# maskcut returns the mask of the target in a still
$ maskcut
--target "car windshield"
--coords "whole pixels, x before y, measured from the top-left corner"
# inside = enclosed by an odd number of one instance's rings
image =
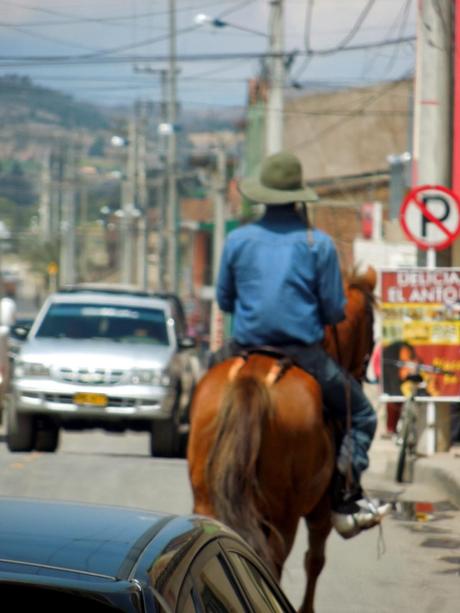
[[[116,342],[145,344],[168,345],[169,343],[165,312],[160,309],[115,305],[84,304],[78,303],[57,303],[51,305],[36,333],[35,338],[101,339],[108,339]]]

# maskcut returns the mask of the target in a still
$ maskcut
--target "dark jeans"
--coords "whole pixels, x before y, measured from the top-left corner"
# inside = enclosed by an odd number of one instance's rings
[[[369,466],[368,452],[376,430],[377,422],[376,414],[371,404],[365,395],[360,384],[343,369],[329,356],[319,344],[308,346],[300,344],[292,344],[276,347],[296,360],[297,364],[316,379],[321,386],[324,404],[334,418],[338,419],[341,424],[345,425],[347,418],[347,395],[346,386],[349,386],[350,393],[351,413],[352,465],[354,479],[359,483],[361,474]],[[234,341],[231,341],[215,354],[211,361],[211,365],[236,354],[245,348]]]

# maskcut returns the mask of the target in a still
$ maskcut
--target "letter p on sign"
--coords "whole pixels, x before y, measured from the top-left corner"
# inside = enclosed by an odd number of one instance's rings
[[[454,192],[442,186],[423,185],[411,190],[402,203],[400,214],[400,220],[402,228],[409,239],[416,243],[419,248],[425,250],[432,248],[439,250],[444,249],[452,243],[460,233],[460,199]]]

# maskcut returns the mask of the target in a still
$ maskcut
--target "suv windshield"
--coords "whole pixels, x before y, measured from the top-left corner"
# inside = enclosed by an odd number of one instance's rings
[[[117,342],[168,345],[169,343],[165,314],[163,310],[159,309],[125,306],[75,303],[56,303],[51,305],[36,333],[35,338],[103,339],[107,339]]]

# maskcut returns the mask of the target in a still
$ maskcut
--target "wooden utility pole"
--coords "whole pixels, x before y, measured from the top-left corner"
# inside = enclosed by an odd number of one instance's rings
[[[451,187],[452,135],[452,8],[451,0],[440,0],[436,3],[431,0],[422,0],[419,4],[417,23],[417,44],[415,90],[413,164],[413,185],[433,184]]]
[[[169,164],[167,149],[170,143],[165,147],[165,143],[163,138],[161,138],[158,146],[158,150],[162,158],[167,160],[167,166],[166,171],[157,184],[156,195],[158,215],[156,249],[158,257],[157,260],[157,268],[156,289],[162,291],[166,290],[167,286],[166,278],[168,270],[167,262],[168,254],[168,242],[166,234],[167,230],[166,188]],[[160,112],[159,125],[163,126],[167,125],[168,117],[167,87],[169,82],[168,74],[169,70],[165,68],[155,68],[151,66],[135,66],[135,72],[142,73],[155,74],[160,76]],[[148,241],[149,230],[148,225],[148,215],[146,212],[146,241]],[[146,277],[148,272],[145,268],[143,272],[144,285],[146,288],[147,284]]]
[[[452,189],[458,194],[460,194],[460,0],[454,0],[453,37],[454,46],[453,61],[453,80],[454,84],[453,99],[453,121],[452,166]],[[457,240],[452,247],[452,264],[455,266],[460,266],[460,240]]]
[[[214,287],[216,285],[225,235],[225,209],[227,185],[226,176],[226,153],[223,146],[219,145],[216,152],[216,170],[213,177],[214,222],[213,239],[213,263],[212,270]],[[211,351],[215,351],[222,346],[224,338],[224,329],[225,323],[223,314],[219,309],[215,297],[211,307],[210,346]]]
[[[126,166],[126,173],[122,180],[122,186],[121,195],[122,199],[121,216],[121,260],[120,264],[121,278],[121,282],[129,285],[133,283],[134,241],[133,223],[136,209],[135,205],[136,199],[136,195],[135,191],[136,187],[135,177],[136,169],[136,129],[134,116],[129,119],[128,138],[128,146]]]
[[[169,0],[169,42],[168,100],[167,109],[169,130],[168,131],[167,170],[167,187],[168,191],[166,225],[167,233],[167,290],[174,292],[178,291],[178,231],[179,225],[177,183],[177,153],[176,132],[177,128],[176,103],[176,6],[175,0]]]
[[[49,153],[44,159],[42,163],[42,168],[40,182],[39,218],[39,226],[42,240],[46,243],[50,242],[52,233],[51,224],[51,157]]]
[[[75,191],[76,171],[75,148],[74,143],[69,142],[66,148],[64,175],[64,190],[62,199],[60,255],[59,278],[61,285],[75,283],[76,279],[76,260],[75,256],[76,250],[75,223]]]
[[[275,54],[269,60],[270,69],[269,72],[269,82],[266,125],[266,153],[271,154],[279,152],[283,147],[283,123],[284,101],[283,93],[284,81],[284,31],[283,8],[283,0],[270,0],[270,53]]]
[[[88,214],[88,184],[81,178],[78,185],[80,198],[80,215],[79,219],[80,239],[81,250],[80,259],[80,273],[82,281],[88,281],[88,265],[90,249],[90,242],[88,234],[89,229]]]
[[[51,241],[58,241],[60,234],[60,225],[63,194],[64,168],[64,163],[65,153],[63,143],[60,143],[54,152],[53,150],[50,157],[51,184],[50,201],[50,221]]]
[[[452,73],[453,5],[452,0],[420,0],[418,5],[417,20],[417,42],[414,119],[413,170],[413,186],[426,184],[450,187],[452,178]],[[450,403],[441,403],[427,402],[426,418],[422,435],[420,439],[419,452],[430,455],[437,451],[443,451],[439,443],[450,438],[446,428],[450,423],[443,417],[450,409]],[[431,267],[451,265],[451,250],[447,249],[436,254],[433,249],[426,252],[418,251],[418,264]]]
[[[138,283],[145,291],[148,287],[148,273],[149,269],[148,258],[148,240],[149,236],[148,209],[147,175],[146,170],[146,118],[143,105],[140,102],[137,107],[138,111],[136,118],[137,132],[137,140],[136,144],[137,148],[136,157],[137,166],[136,173],[136,180],[137,202],[140,213],[137,226],[138,231],[137,240],[138,251],[137,266],[137,277]]]

